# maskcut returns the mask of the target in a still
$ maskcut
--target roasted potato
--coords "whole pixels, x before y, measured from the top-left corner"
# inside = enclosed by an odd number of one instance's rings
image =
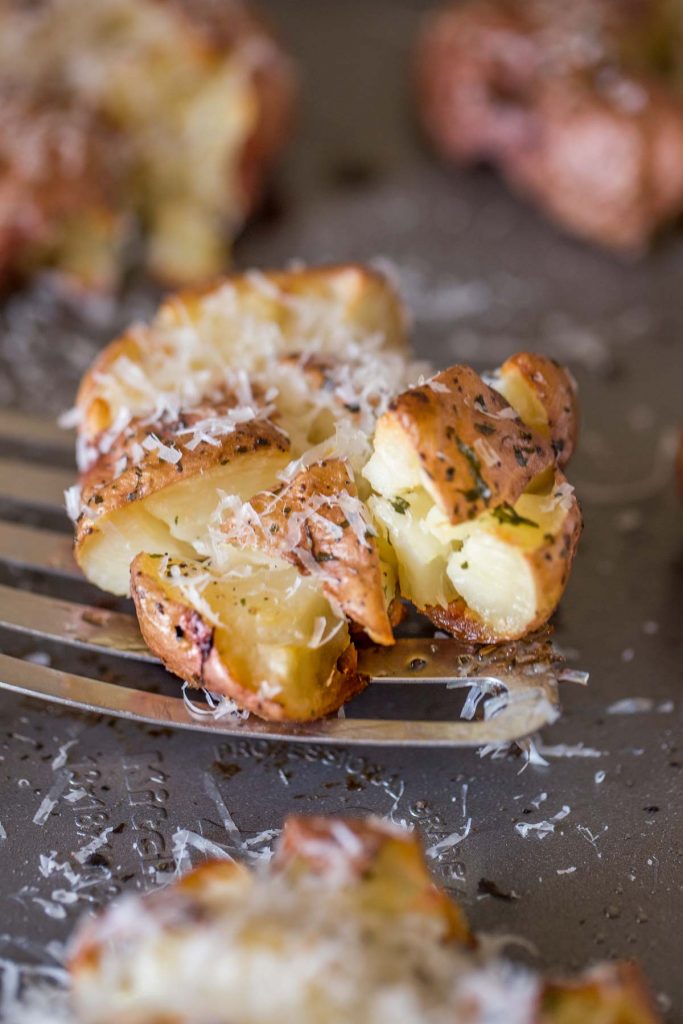
[[[657,1024],[641,979],[631,964],[602,966],[570,982],[545,981],[529,969],[477,949],[461,910],[430,878],[417,835],[378,819],[288,818],[277,851],[265,871],[256,873],[230,862],[208,863],[154,894],[125,897],[80,927],[71,946],[69,966],[73,1001],[81,1024],[155,1024],[162,1019],[194,1024],[271,1024],[283,1020],[306,1024],[384,1024],[388,1019],[406,1024],[442,1024],[446,1021],[480,1024],[514,1020],[528,1024]]]
[[[86,109],[75,109],[60,97],[44,102],[3,88],[0,70],[0,287],[18,281],[37,265],[57,265],[65,275],[92,290],[109,290],[116,284],[117,266],[126,229],[125,219],[115,184],[128,165],[128,153],[117,132]]]
[[[618,962],[611,964],[601,964],[575,979],[547,983],[542,994],[539,1024],[654,1024],[658,1019],[652,999],[639,969],[632,962]]]
[[[85,377],[77,400],[81,489],[69,499],[76,522],[76,556],[88,579],[117,594],[132,593],[145,640],[170,669],[192,684],[235,699],[240,706],[270,719],[304,720],[332,712],[362,687],[349,630],[388,645],[402,613],[393,567],[383,559],[362,499],[369,489],[360,471],[370,452],[369,433],[389,400],[392,383],[404,384],[408,375],[401,304],[383,276],[357,266],[343,266],[285,273],[247,274],[166,301],[151,327],[138,329],[108,347]]]
[[[505,399],[468,368],[455,367],[400,395],[376,425],[374,452],[363,473],[375,492],[367,501],[379,532],[394,559],[402,594],[441,627],[467,642],[493,643],[522,637],[545,623],[556,608],[567,581],[581,529],[581,514],[572,490],[558,467],[548,425],[545,439],[520,418]],[[573,437],[569,413],[556,422],[555,444],[564,460],[571,443],[558,444],[562,437]],[[522,414],[537,417],[537,403],[523,403]]]
[[[207,0],[101,0],[84,6],[76,0],[54,0],[28,5],[10,0],[0,10],[0,109],[6,96],[21,98],[23,123],[15,134],[12,121],[0,116],[0,194],[9,187],[21,198],[27,229],[20,232],[19,211],[0,239],[0,280],[49,264],[87,286],[113,287],[123,255],[122,239],[131,240],[135,221],[145,230],[145,266],[161,282],[179,284],[207,279],[225,268],[228,244],[258,200],[264,176],[288,134],[295,89],[292,67],[274,40],[243,2],[217,3]],[[108,201],[104,210],[119,213],[120,236],[107,238],[102,230],[91,239],[90,221],[99,215],[102,183],[107,182]],[[90,149],[93,136],[113,135],[112,160],[84,161],[78,147]],[[50,143],[29,146],[49,117]],[[86,256],[93,250],[107,273],[94,274]],[[77,138],[84,117],[93,122],[86,137]]]
[[[241,707],[267,720],[308,721],[331,713],[364,687],[366,681],[357,673],[356,656],[344,618],[331,607],[318,581],[302,577],[294,567],[268,559],[261,564],[249,562],[215,573],[212,564],[140,553],[131,564],[131,589],[142,634],[150,649],[159,655],[168,669],[192,685],[232,699]]]
[[[666,68],[680,68],[681,14],[668,0],[576,0],[569,4],[550,4],[542,0],[474,0],[468,3],[450,3],[428,17],[418,46],[416,66],[419,109],[428,135],[445,157],[461,163],[488,161],[497,167],[512,186],[535,201],[553,220],[570,232],[617,250],[641,250],[659,227],[683,211],[683,97]]]

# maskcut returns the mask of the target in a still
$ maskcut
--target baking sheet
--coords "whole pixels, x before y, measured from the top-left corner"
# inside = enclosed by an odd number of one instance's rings
[[[671,451],[681,417],[683,232],[672,233],[643,264],[624,264],[559,235],[483,170],[463,175],[438,164],[424,147],[412,119],[407,72],[411,41],[426,4],[401,0],[272,0],[264,4],[303,67],[301,122],[267,209],[236,246],[237,266],[273,266],[292,260],[377,259],[399,278],[412,310],[416,350],[440,366],[459,360],[490,367],[521,347],[535,348],[568,361],[581,385],[584,436],[569,476],[583,499],[586,529],[573,577],[557,621],[557,636],[573,667],[591,671],[588,689],[564,687],[562,721],[544,732],[540,747],[548,766],[458,751],[412,754],[225,742],[73,714],[3,694],[0,708],[0,970],[7,995],[21,969],[54,966],[76,918],[121,890],[152,887],[175,867],[195,863],[217,846],[250,860],[264,855],[288,812],[375,812],[417,825],[425,835],[435,870],[456,893],[477,930],[520,936],[532,946],[516,947],[517,954],[549,967],[572,971],[599,959],[630,956],[642,962],[669,1022],[683,1021],[683,979],[679,970],[683,864],[681,697],[683,538],[681,508],[672,483]],[[150,313],[158,296],[134,284],[118,307],[95,303],[85,317],[40,285],[6,302],[0,312],[0,401],[43,412],[63,408],[92,352],[130,319]],[[8,637],[0,636],[2,650],[17,650]],[[461,841],[435,849],[455,832]]]

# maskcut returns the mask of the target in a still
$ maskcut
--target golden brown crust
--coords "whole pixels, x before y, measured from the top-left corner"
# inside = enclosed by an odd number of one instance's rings
[[[344,702],[365,688],[367,680],[358,674],[356,650],[351,643],[345,648],[329,678],[309,690],[305,709],[299,702],[295,710],[288,707],[286,693],[273,698],[240,682],[238,675],[228,662],[229,652],[219,653],[216,643],[216,628],[187,602],[172,581],[162,580],[159,575],[159,559],[141,552],[131,563],[131,590],[142,635],[151,651],[159,657],[170,671],[196,688],[202,687],[232,699],[241,707],[261,718],[272,721],[304,721],[317,719],[338,710]]]
[[[517,416],[507,416],[513,411],[505,399],[484,383],[475,371],[465,366],[454,366],[438,374],[424,385],[407,390],[390,403],[389,410],[378,422],[378,432],[401,431],[420,461],[425,487],[452,523],[463,522],[503,503],[513,505],[533,480],[554,463],[554,457],[549,443],[527,428]],[[477,448],[483,441],[496,455],[491,466],[477,454]]]
[[[365,525],[353,475],[345,462],[339,459],[328,459],[305,468],[276,490],[262,492],[251,498],[248,519],[226,512],[221,528],[227,540],[241,547],[255,548],[284,558],[306,575],[319,572],[325,594],[339,604],[347,617],[362,627],[376,643],[392,644],[394,640],[385,601],[379,555],[372,535]]]
[[[283,453],[289,451],[289,440],[269,419],[258,419],[236,424],[233,430],[215,437],[215,444],[201,443],[191,450],[186,446],[192,435],[190,428],[209,417],[226,415],[236,404],[237,398],[233,395],[220,402],[180,413],[176,418],[150,423],[145,420],[134,420],[114,440],[110,449],[102,453],[97,460],[81,477],[81,498],[83,510],[76,523],[76,550],[77,556],[84,542],[99,526],[101,521],[132,502],[142,500],[154,493],[197,475],[206,473],[249,455],[270,451]],[[161,458],[158,445],[147,446],[153,438],[180,455],[180,460],[174,463]],[[179,435],[179,431],[188,429],[189,433]],[[117,463],[123,467],[117,476]]]
[[[661,1019],[656,1009],[640,968],[630,960],[608,964],[602,964],[574,980],[546,982],[542,993],[538,1024],[631,1024],[659,1024]]]
[[[540,546],[524,553],[536,581],[536,589],[539,599],[535,615],[518,634],[507,633],[503,638],[459,597],[444,607],[437,605],[421,609],[434,624],[463,642],[479,644],[495,644],[504,641],[519,639],[537,630],[547,622],[557,608],[568,582],[583,526],[581,510],[577,499],[572,495],[567,513],[558,532],[553,535],[547,535]],[[566,483],[566,478],[558,471],[555,478],[554,490]]]
[[[501,377],[518,374],[534,394],[542,406],[547,417],[548,433],[559,467],[564,468],[571,458],[577,444],[579,425],[579,409],[576,383],[567,369],[553,359],[530,352],[521,352],[512,356],[503,363],[498,372]]]
[[[675,34],[662,30],[668,4],[585,0],[562,6],[541,1],[477,0],[468,4],[449,4],[427,21],[417,53],[417,80],[420,108],[426,129],[436,146],[450,159],[466,162],[488,160],[497,165],[511,184],[534,199],[554,221],[575,233],[616,249],[641,249],[659,225],[677,215],[683,206],[683,103],[660,72],[662,41],[670,50]]]

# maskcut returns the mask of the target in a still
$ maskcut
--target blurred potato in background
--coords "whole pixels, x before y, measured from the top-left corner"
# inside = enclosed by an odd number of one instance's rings
[[[240,0],[195,0],[44,0],[32,5],[3,0],[0,4],[0,286],[25,277],[41,267],[55,268],[80,286],[107,291],[115,286],[128,259],[131,241],[141,234],[144,240],[143,261],[150,274],[164,284],[180,284],[208,278],[223,269],[229,258],[229,244],[260,197],[266,171],[285,140],[295,97],[293,67],[273,38]]]

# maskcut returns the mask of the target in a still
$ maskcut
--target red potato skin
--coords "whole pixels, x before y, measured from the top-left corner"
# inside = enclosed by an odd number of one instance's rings
[[[62,232],[78,218],[93,218],[110,237],[113,258],[123,226],[121,207],[117,195],[116,182],[127,166],[125,142],[111,126],[101,122],[90,112],[56,100],[41,100],[3,90],[0,84],[0,290],[17,283],[32,269],[33,261],[47,258],[59,244]],[[112,281],[92,277],[83,283],[96,289],[109,287]]]
[[[656,70],[657,37],[666,35],[658,22],[666,17],[665,3],[645,4],[628,0],[579,0],[569,5],[546,4],[539,0],[474,0],[470,3],[448,4],[426,21],[416,54],[416,76],[419,110],[427,134],[443,156],[460,164],[487,161],[496,166],[511,185],[536,203],[550,218],[570,232],[617,251],[642,251],[656,230],[683,210],[683,101]],[[646,52],[650,44],[656,53],[650,61]]]
[[[501,419],[499,414],[512,411],[506,400],[486,384],[476,372],[467,366],[454,366],[434,376],[430,382],[405,391],[390,403],[388,412],[379,420],[378,430],[401,431],[408,445],[416,454],[426,479],[425,486],[452,523],[464,522],[502,503],[513,505],[533,480],[554,465],[554,455],[549,442],[527,428],[518,417]],[[494,450],[499,459],[490,467],[476,457],[476,441],[483,438]]]

